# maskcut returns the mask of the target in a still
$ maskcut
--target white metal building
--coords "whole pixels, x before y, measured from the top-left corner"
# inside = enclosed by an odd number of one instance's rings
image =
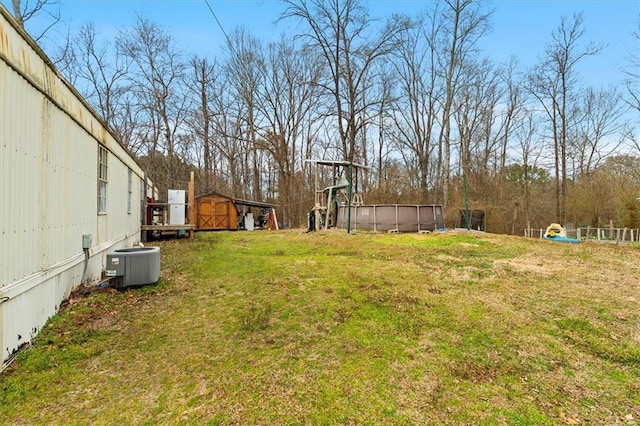
[[[141,209],[140,200],[145,191],[143,170],[129,154],[113,137],[105,125],[78,93],[59,73],[31,38],[15,24],[10,14],[0,5],[0,317],[0,348],[3,367],[19,348],[30,341],[76,287],[83,282],[95,282],[100,279],[108,253],[118,248],[131,246],[140,240]]]

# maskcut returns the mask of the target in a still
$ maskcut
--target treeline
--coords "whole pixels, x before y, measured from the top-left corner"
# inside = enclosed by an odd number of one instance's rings
[[[491,28],[491,11],[483,3],[469,0],[431,1],[426,10],[414,16],[390,16],[383,22],[371,19],[366,2],[358,0],[287,0],[281,19],[297,21],[300,32],[266,44],[243,27],[232,30],[218,57],[208,58],[181,52],[169,31],[143,17],[112,39],[106,39],[88,22],[52,55],[63,73],[83,94],[126,147],[137,157],[160,188],[185,188],[190,170],[196,170],[196,193],[216,191],[236,197],[277,203],[279,219],[290,226],[301,226],[313,204],[314,178],[308,159],[346,160],[370,166],[358,182],[366,203],[435,203],[445,205],[448,226],[453,226],[464,201],[465,178],[470,208],[486,210],[488,231],[521,234],[524,227],[546,227],[550,222],[640,227],[640,146],[636,133],[640,109],[638,58],[631,56],[625,67],[629,78],[625,86],[589,87],[582,84],[578,66],[587,57],[600,54],[603,46],[587,41],[582,13],[560,18],[556,30],[541,40],[546,52],[537,65],[524,70],[515,59],[499,64],[479,50],[479,43]]]

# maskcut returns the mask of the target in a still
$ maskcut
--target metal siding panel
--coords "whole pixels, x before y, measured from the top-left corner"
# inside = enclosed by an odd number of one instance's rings
[[[80,252],[82,248],[82,234],[93,234],[94,230],[97,212],[96,199],[97,165],[96,159],[97,153],[97,147],[95,143],[90,143],[85,132],[73,123],[67,120],[68,139],[58,142],[68,147],[66,151],[69,179],[65,193],[65,218],[69,231],[67,238],[69,255]]]
[[[1,78],[3,88],[0,106],[2,149],[2,171],[3,193],[11,194],[12,203],[2,203],[2,256],[0,260],[0,281],[3,285],[16,281],[76,254],[81,247],[78,235],[94,232],[96,210],[90,194],[95,194],[97,167],[91,159],[96,157],[96,145],[86,132],[73,123],[67,116],[45,99],[30,85],[25,85],[23,79],[3,64]],[[29,125],[25,125],[24,117],[28,117],[32,111],[40,111],[40,120],[29,120]]]
[[[127,213],[128,191],[127,170],[131,169],[138,178],[144,177],[143,171],[122,146],[118,144],[87,105],[48,63],[46,58],[32,41],[13,24],[5,10],[0,6],[0,175],[2,202],[0,208],[0,298],[9,298],[0,304],[0,348],[3,362],[23,342],[30,339],[58,308],[60,303],[81,280],[85,264],[82,246],[82,234],[94,235],[85,277],[89,282],[99,279],[107,253],[117,248],[132,246],[139,239],[140,211],[132,208],[132,214]],[[99,142],[108,148],[110,170],[108,215],[97,216],[97,147]],[[134,197],[140,193],[140,179],[134,180]]]
[[[33,90],[28,90],[23,79],[3,63],[0,70],[3,88],[0,100],[0,136],[3,150],[2,161],[2,185],[3,199],[12,200],[3,204],[2,220],[3,236],[1,244],[2,259],[0,261],[0,282],[5,285],[28,275],[28,271],[36,270],[38,265],[37,257],[26,256],[37,248],[38,228],[37,224],[38,186],[40,163],[39,146],[37,138],[41,125],[39,119],[25,126],[23,114],[39,109],[38,100]]]

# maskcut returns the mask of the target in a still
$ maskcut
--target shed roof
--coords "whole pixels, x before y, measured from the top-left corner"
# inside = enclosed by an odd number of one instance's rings
[[[219,196],[231,200],[234,204],[238,205],[242,205],[251,207],[268,208],[274,208],[275,204],[257,201],[240,199],[236,198],[214,191],[208,193],[202,194],[195,197],[196,199],[203,198],[209,196]]]

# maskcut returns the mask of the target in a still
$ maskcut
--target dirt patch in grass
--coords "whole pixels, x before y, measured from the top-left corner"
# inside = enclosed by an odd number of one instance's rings
[[[530,274],[541,277],[550,277],[563,272],[566,268],[566,266],[554,261],[551,259],[541,259],[540,256],[532,255],[526,255],[516,258],[497,261],[497,265],[505,265],[517,273],[521,273]]]

